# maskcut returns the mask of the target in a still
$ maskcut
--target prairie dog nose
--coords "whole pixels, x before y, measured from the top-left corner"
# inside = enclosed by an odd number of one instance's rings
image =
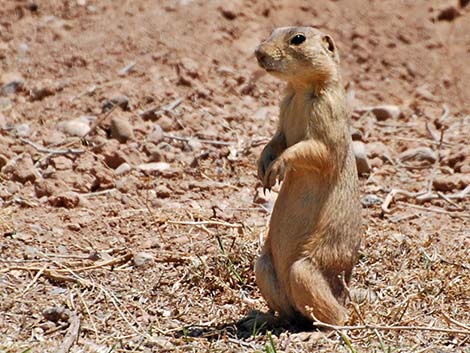
[[[258,46],[255,51],[255,55],[257,59],[259,64],[264,64],[268,55],[267,55],[266,51],[261,48],[261,46]]]

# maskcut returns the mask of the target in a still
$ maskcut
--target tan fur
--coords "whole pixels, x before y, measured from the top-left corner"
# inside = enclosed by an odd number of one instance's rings
[[[347,317],[345,307],[345,289],[339,277],[343,272],[348,283],[355,262],[359,245],[360,209],[358,198],[357,174],[349,130],[350,116],[339,72],[339,56],[332,38],[317,30],[309,27],[287,27],[277,29],[257,48],[256,53],[260,66],[288,83],[285,96],[281,104],[279,125],[276,133],[264,149],[258,162],[258,175],[264,187],[269,189],[279,180],[283,183],[272,214],[268,235],[262,253],[255,266],[256,280],[262,294],[270,308],[289,320],[295,321],[299,314],[310,320],[312,314],[319,320],[333,324],[343,324]],[[303,35],[306,39],[302,44],[292,44],[291,39],[297,34]]]

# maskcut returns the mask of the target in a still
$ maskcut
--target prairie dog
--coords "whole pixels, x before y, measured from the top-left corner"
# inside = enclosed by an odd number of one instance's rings
[[[312,322],[314,318],[327,323],[338,325],[343,324],[347,318],[347,312],[344,307],[346,292],[340,276],[344,273],[346,282],[349,282],[360,243],[360,217],[361,207],[358,196],[358,178],[349,129],[350,114],[340,76],[338,51],[333,38],[312,27],[285,27],[274,30],[268,39],[262,42],[255,51],[259,65],[269,73],[288,82],[285,94],[280,106],[279,124],[276,132],[264,149],[258,161],[258,176],[265,188],[270,189],[278,180],[283,182],[271,216],[269,231],[260,257],[255,266],[256,282],[269,307],[290,321],[305,320]]]

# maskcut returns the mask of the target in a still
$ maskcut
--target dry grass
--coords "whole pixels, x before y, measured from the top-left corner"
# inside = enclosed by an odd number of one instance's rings
[[[22,259],[3,260],[0,272],[2,281],[1,330],[14,341],[5,340],[1,347],[4,352],[50,351],[59,345],[69,325],[60,319],[53,323],[44,317],[43,310],[55,307],[66,307],[79,316],[81,325],[80,338],[74,351],[106,352],[175,351],[307,351],[314,346],[318,352],[374,352],[432,352],[434,348],[452,352],[463,351],[470,343],[469,327],[468,238],[462,237],[451,243],[442,244],[437,237],[422,239],[404,230],[397,230],[395,223],[380,219],[372,212],[359,264],[356,269],[352,288],[363,300],[356,308],[369,328],[365,328],[356,311],[350,309],[351,317],[348,325],[362,327],[334,331],[309,341],[301,334],[289,333],[278,327],[273,336],[255,328],[251,333],[237,328],[237,323],[252,309],[266,310],[254,283],[252,266],[258,251],[258,237],[261,230],[238,227],[223,220],[198,219],[192,223],[180,221],[183,214],[161,212],[169,220],[157,222],[166,229],[159,240],[146,244],[146,250],[154,259],[143,266],[135,266],[133,253],[126,249],[110,249],[100,253],[48,254],[41,251]],[[181,234],[186,241],[177,248],[164,246],[171,234]],[[148,213],[128,218],[127,222],[138,223],[149,218]],[[408,330],[395,330],[395,326],[407,326]],[[441,327],[443,332],[430,330]]]

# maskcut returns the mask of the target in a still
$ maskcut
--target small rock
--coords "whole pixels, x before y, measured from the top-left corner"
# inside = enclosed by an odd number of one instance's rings
[[[31,129],[29,125],[30,124],[24,123],[22,124],[16,125],[14,129],[17,136],[20,137],[28,137],[31,133]]]
[[[218,9],[222,15],[222,16],[228,20],[234,20],[237,16],[237,14],[233,6],[227,7],[226,5],[230,4],[230,2],[226,3],[225,7],[219,7]]]
[[[370,165],[372,169],[379,168],[383,166],[384,165],[384,161],[380,158],[379,157],[375,157],[370,160]]]
[[[111,136],[119,141],[119,142],[124,143],[130,139],[132,139],[134,136],[133,128],[127,119],[122,117],[114,117],[111,121]]]
[[[265,121],[267,119],[268,115],[270,112],[270,108],[268,107],[261,107],[254,113],[253,118],[257,120]]]
[[[401,109],[397,106],[393,105],[383,105],[379,106],[373,107],[370,109],[378,121],[384,121],[390,119],[395,119],[399,117],[401,113]]]
[[[461,15],[460,11],[454,6],[450,6],[446,8],[442,10],[441,10],[437,17],[437,20],[440,21],[446,21],[450,22],[452,21]]]
[[[14,94],[15,93],[20,90],[24,87],[24,79],[20,73],[16,72],[12,72],[4,74],[3,74],[0,79],[1,84],[2,86],[1,90],[4,95]]]
[[[12,107],[11,100],[9,98],[5,97],[0,97],[0,111],[3,111],[8,109]]]
[[[402,162],[412,159],[414,159],[420,161],[427,161],[431,163],[435,162],[437,160],[437,156],[436,154],[431,148],[427,147],[420,147],[416,148],[413,148],[405,151],[401,153],[398,157],[398,159]]]
[[[163,131],[171,131],[174,127],[174,122],[171,118],[167,116],[162,116],[158,121],[159,124]]]
[[[115,169],[115,174],[117,175],[121,175],[126,173],[130,171],[132,168],[129,164],[124,162],[120,166]]]
[[[31,101],[37,101],[53,95],[58,91],[58,89],[53,82],[48,80],[49,81],[45,81],[29,90],[29,93]]]
[[[153,162],[151,163],[147,163],[141,164],[137,166],[137,169],[144,172],[162,172],[167,170],[170,169],[170,164],[165,162]]]
[[[11,196],[19,191],[19,187],[16,183],[12,181],[8,181],[6,187],[7,191]]]
[[[106,101],[105,102],[102,107],[102,112],[106,112],[110,110],[115,106],[117,106],[124,110],[129,110],[129,99],[127,96],[123,95],[117,95]]]
[[[36,195],[39,199],[45,196],[48,197],[55,194],[62,192],[67,189],[66,183],[60,179],[41,179],[36,181],[34,185]]]
[[[70,223],[66,225],[69,230],[76,231],[80,231],[81,229],[81,225],[78,223]]]
[[[436,101],[436,97],[424,86],[421,86],[416,89],[416,94],[423,99],[431,102]]]
[[[40,252],[37,247],[26,245],[24,249],[24,258],[27,259],[34,259],[40,255]]]
[[[162,198],[166,198],[170,197],[173,193],[174,192],[165,185],[158,185],[155,189],[156,195],[157,197]]]
[[[383,161],[391,160],[391,156],[389,151],[387,147],[381,142],[371,142],[366,145],[367,154],[369,158],[373,159],[375,158],[379,158]]]
[[[54,158],[51,161],[54,166],[56,170],[63,170],[72,169],[73,165],[73,162],[68,158],[64,156],[58,156]]]
[[[109,169],[106,168],[102,166],[95,166],[91,171],[95,178],[93,182],[92,189],[95,190],[103,190],[112,188],[115,186],[113,176],[109,173]]]
[[[470,160],[469,163],[460,167],[460,172],[465,174],[469,174],[470,172]]]
[[[190,139],[187,143],[187,145],[190,149],[192,151],[199,151],[201,150],[203,146],[201,142],[197,139],[193,138],[195,139]]]
[[[23,155],[17,159],[13,164],[5,166],[2,171],[5,173],[11,173],[11,180],[21,182],[19,183],[33,182],[37,179],[41,179],[41,176],[37,170],[34,166],[31,156],[27,155]]]
[[[39,10],[39,6],[36,1],[34,1],[28,0],[25,6],[29,11],[33,12],[37,12]]]
[[[52,206],[57,207],[62,207],[70,209],[78,206],[80,202],[80,198],[78,193],[71,191],[67,191],[54,196],[49,197],[49,202]]]
[[[439,191],[446,191],[459,190],[463,189],[469,185],[470,185],[470,174],[465,174],[457,173],[450,175],[439,175],[434,178],[433,183],[434,188]]]
[[[381,204],[383,201],[383,199],[373,194],[366,194],[361,200],[361,204],[365,207],[370,207],[377,204]]]
[[[152,143],[157,144],[162,141],[164,137],[164,133],[162,128],[160,125],[156,124],[154,126],[154,130],[148,135],[147,140]]]
[[[358,172],[359,175],[366,174],[370,173],[370,167],[369,163],[367,159],[366,151],[364,143],[363,143],[359,141],[353,141],[353,149],[356,160],[356,164]]]
[[[64,122],[58,124],[58,129],[71,136],[76,136],[81,137],[87,134],[90,130],[90,128],[89,123],[84,122],[83,119],[76,119]]]
[[[122,164],[127,163],[128,163],[128,161],[124,152],[117,150],[113,151],[109,151],[103,152],[104,161],[109,168],[114,169],[119,168]]]
[[[133,260],[135,266],[140,267],[142,266],[150,263],[153,262],[154,258],[154,257],[152,254],[144,252],[140,252],[136,254],[135,253]]]

